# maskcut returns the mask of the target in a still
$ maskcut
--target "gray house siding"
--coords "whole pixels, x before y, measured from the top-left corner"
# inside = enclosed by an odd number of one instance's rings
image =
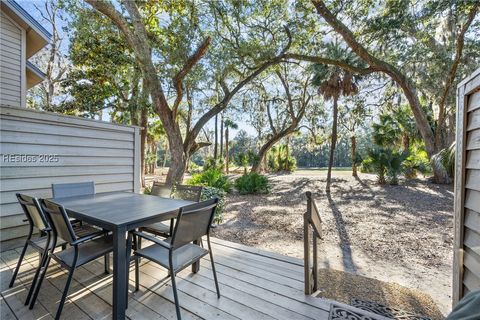
[[[0,27],[0,38],[1,42],[0,51],[0,63],[1,67],[0,74],[0,104],[15,106],[22,106],[21,96],[22,98],[22,71],[24,68],[22,62],[22,29],[17,26],[1,11]]]
[[[139,127],[122,126],[94,120],[65,116],[16,107],[0,106],[0,236],[1,241],[24,236],[28,230],[20,207],[16,202],[16,191],[39,197],[51,197],[51,183],[95,181],[97,193],[117,191],[139,191],[140,174]]]

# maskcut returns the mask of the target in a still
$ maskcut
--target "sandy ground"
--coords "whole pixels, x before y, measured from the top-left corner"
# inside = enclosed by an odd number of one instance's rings
[[[361,174],[358,180],[352,177],[350,172],[335,171],[330,197],[324,191],[326,172],[322,171],[299,171],[289,175],[269,175],[273,190],[267,195],[242,196],[235,193],[228,195],[224,222],[214,230],[214,236],[296,257],[303,258],[303,214],[306,209],[305,191],[313,191],[324,223],[324,241],[320,247],[320,267],[337,269],[420,290],[430,295],[445,315],[451,310],[451,290],[453,227],[453,187],[433,184],[423,179],[404,181],[398,186],[377,186],[372,175]]]

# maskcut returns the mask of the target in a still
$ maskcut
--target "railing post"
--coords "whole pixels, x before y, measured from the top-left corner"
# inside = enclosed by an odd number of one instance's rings
[[[309,234],[310,236],[309,230],[308,211],[304,213],[304,274],[305,294],[310,295],[312,292],[311,283],[310,262],[309,255],[310,257],[309,242]]]
[[[313,240],[313,248],[312,246],[313,252],[312,256],[313,264],[312,268],[313,286],[312,291],[314,292],[318,290],[318,255],[317,244],[318,234],[314,230],[312,234]]]

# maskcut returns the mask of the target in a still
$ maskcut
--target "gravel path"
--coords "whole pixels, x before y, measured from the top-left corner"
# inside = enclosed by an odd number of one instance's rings
[[[326,172],[322,171],[309,171],[303,170],[290,175],[269,175],[273,191],[267,195],[228,195],[224,223],[214,229],[214,235],[224,239],[277,252],[303,259],[303,220],[302,215],[306,208],[305,191],[313,191],[324,223],[324,241],[320,248],[321,267],[347,271],[360,275],[398,284],[420,290],[430,295],[444,314],[449,313],[451,302],[451,275],[453,232],[453,186],[436,185],[422,179],[401,182],[400,186],[377,186],[373,175],[360,174],[360,179],[351,178],[351,172],[334,171],[331,196],[327,196],[324,191]]]

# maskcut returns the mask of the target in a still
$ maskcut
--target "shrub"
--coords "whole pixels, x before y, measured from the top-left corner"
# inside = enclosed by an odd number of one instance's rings
[[[192,161],[189,162],[189,166],[188,168],[190,173],[197,173],[201,172],[200,166],[196,163]]]
[[[187,180],[187,184],[208,187],[212,187],[220,189],[226,192],[230,192],[231,188],[231,184],[227,176],[223,174],[220,170],[216,169],[209,169],[202,172],[193,174],[191,179]]]
[[[223,159],[216,159],[212,157],[209,157],[205,160],[203,168],[205,172],[206,171],[212,169],[220,171],[223,171],[224,167],[224,163]]]
[[[245,174],[235,180],[235,186],[238,191],[242,194],[251,194],[268,193],[270,189],[269,183],[267,177],[256,173],[251,173]]]
[[[213,222],[218,224],[219,223],[223,221],[223,214],[225,203],[226,196],[226,192],[220,189],[212,187],[204,187],[202,191],[201,199],[202,201],[210,199],[215,198],[215,197],[219,199],[218,202],[214,217]]]
[[[377,173],[377,181],[379,184],[383,184],[387,183],[387,176],[388,178],[388,183],[392,185],[398,184],[398,176],[402,170],[402,164],[407,156],[407,152],[402,152],[388,148],[374,148],[369,150],[367,158],[363,160],[362,165],[362,170],[367,170],[367,172]]]
[[[144,191],[143,189],[143,194],[150,195],[151,193],[151,191],[152,187],[150,186],[145,186]]]
[[[426,174],[430,173],[432,169],[430,165],[430,161],[429,160],[428,155],[425,150],[417,147],[410,147],[410,154],[406,158],[402,165],[404,174],[407,179],[411,179],[416,177],[418,173]]]
[[[454,178],[455,166],[455,151],[456,145],[454,141],[451,146],[442,150],[436,154],[432,156],[431,163],[432,167],[434,167],[438,170],[443,173],[445,181],[450,181]]]

